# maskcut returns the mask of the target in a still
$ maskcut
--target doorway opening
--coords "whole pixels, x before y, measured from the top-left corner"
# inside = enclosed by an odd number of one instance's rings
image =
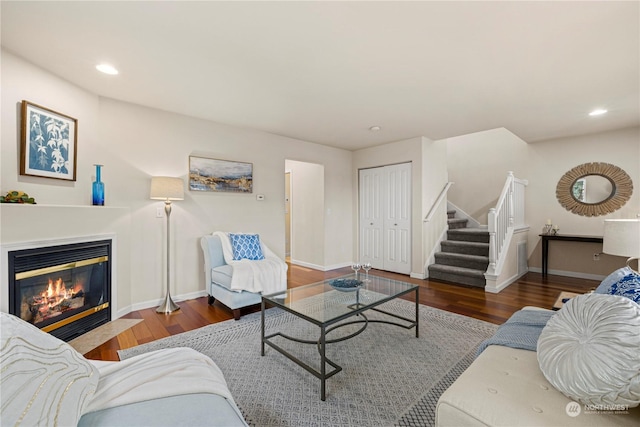
[[[287,260],[293,264],[319,269],[324,269],[324,229],[325,225],[324,214],[324,166],[320,164],[285,159],[285,249]]]

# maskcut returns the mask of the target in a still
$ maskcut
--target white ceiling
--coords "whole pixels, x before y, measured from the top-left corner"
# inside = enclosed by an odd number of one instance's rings
[[[472,2],[266,2],[130,2],[48,2],[1,1],[1,46],[61,77],[99,95],[241,127],[245,127],[337,147],[356,149],[418,136],[441,139],[504,126],[528,142],[634,126],[640,124],[640,10],[638,1]],[[100,61],[109,61],[121,71],[117,77],[102,75],[93,68]],[[608,115],[592,118],[586,114],[596,107],[609,109]],[[383,129],[376,133],[367,130],[375,124]]]

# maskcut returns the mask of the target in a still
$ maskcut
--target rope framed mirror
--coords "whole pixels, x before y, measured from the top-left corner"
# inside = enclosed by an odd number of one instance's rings
[[[613,164],[597,162],[595,163],[585,163],[577,166],[565,173],[558,182],[556,189],[556,197],[560,204],[570,212],[583,216],[599,216],[614,212],[624,205],[630,198],[633,192],[633,184],[631,179],[625,171]]]

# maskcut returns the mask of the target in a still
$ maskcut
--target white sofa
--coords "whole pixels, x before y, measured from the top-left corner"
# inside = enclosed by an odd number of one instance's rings
[[[261,303],[261,292],[231,290],[234,271],[234,265],[228,263],[224,253],[221,238],[222,233],[218,232],[211,235],[202,236],[200,243],[203,252],[204,264],[205,286],[209,295],[209,304],[213,304],[217,300],[232,310],[235,321],[241,317],[241,308]],[[273,253],[265,244],[261,243],[265,258],[265,262],[269,262],[278,266],[278,271],[273,280],[277,282],[278,291],[286,290],[287,282],[287,264]],[[249,261],[253,263],[260,263],[263,261]]]
[[[441,396],[436,406],[436,426],[443,427],[478,426],[527,426],[574,426],[578,427],[633,426],[640,426],[640,407],[629,409],[628,414],[602,414],[582,413],[574,417],[567,413],[567,408],[573,401],[558,391],[546,380],[539,367],[536,352],[491,344]]]
[[[180,394],[112,407],[83,414],[78,422],[77,427],[120,426],[175,426],[179,425],[190,426],[222,426],[226,427],[247,425],[234,401],[215,393],[198,393]],[[89,360],[100,371],[121,362],[106,362]]]
[[[581,426],[640,426],[640,407],[631,408],[626,411],[585,410],[585,406],[578,404],[555,388],[545,377],[540,367],[536,351],[525,350],[499,345],[489,345],[467,369],[439,398],[436,409],[436,426],[443,427],[476,426]]]
[[[0,418],[2,425],[77,426],[172,426],[178,425],[201,426],[247,426],[234,401],[221,371],[209,357],[189,348],[171,348],[142,354],[120,362],[89,361],[63,341],[10,314],[0,312],[0,392],[2,399]]]

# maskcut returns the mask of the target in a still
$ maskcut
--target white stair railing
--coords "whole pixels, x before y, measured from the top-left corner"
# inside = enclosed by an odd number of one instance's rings
[[[528,184],[528,181],[515,178],[513,172],[508,172],[507,178],[501,194],[495,208],[490,208],[488,216],[488,229],[490,238],[489,247],[489,266],[486,272],[487,275],[496,276],[500,273],[508,247],[514,228],[525,225],[524,220],[525,196],[525,188]]]
[[[433,204],[427,215],[424,218],[423,222],[430,222],[437,209],[446,198],[447,193],[449,189],[454,183],[452,182],[447,182],[436,200]]]

